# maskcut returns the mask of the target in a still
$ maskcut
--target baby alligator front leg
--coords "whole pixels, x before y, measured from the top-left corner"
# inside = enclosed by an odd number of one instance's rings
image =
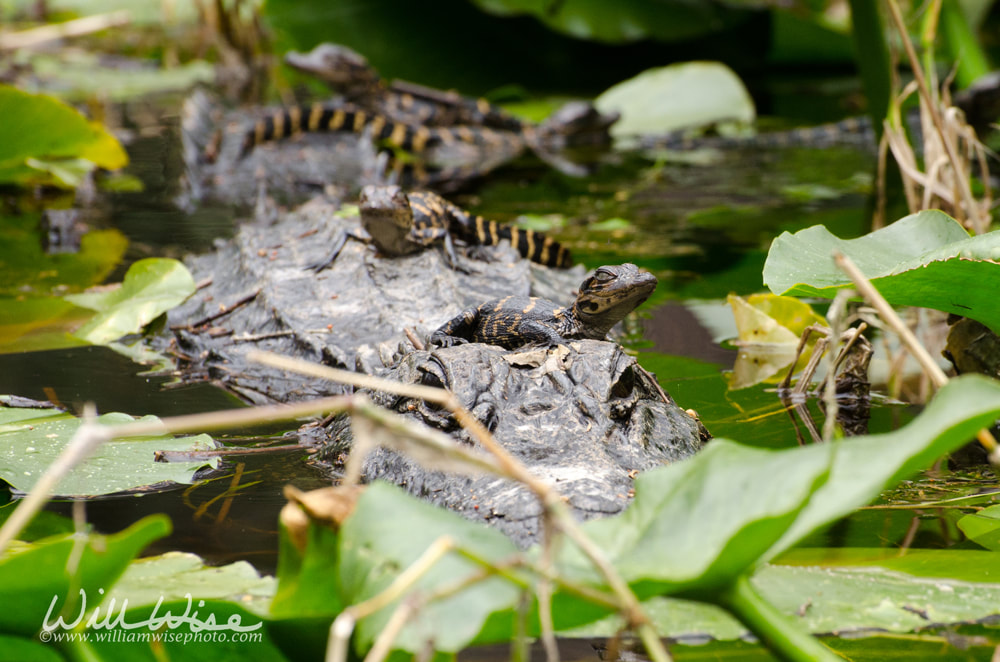
[[[469,342],[478,323],[480,314],[478,308],[469,308],[447,322],[431,334],[428,342],[430,346],[447,347],[459,344],[464,344]]]
[[[348,239],[354,239],[366,243],[371,243],[371,236],[362,230],[354,230],[350,231],[341,231],[334,237],[332,249],[327,257],[314,263],[309,264],[305,268],[318,273],[329,267],[337,258],[342,250]]]

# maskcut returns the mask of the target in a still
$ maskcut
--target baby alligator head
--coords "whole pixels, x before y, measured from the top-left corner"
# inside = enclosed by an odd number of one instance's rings
[[[652,274],[640,271],[636,265],[629,263],[619,265],[600,266],[594,273],[582,283],[578,296],[573,306],[573,314],[583,331],[583,337],[596,338],[604,338],[610,329],[649,297],[655,289],[658,281]]]
[[[332,87],[349,95],[353,91],[364,92],[378,85],[380,80],[378,75],[363,56],[346,47],[329,43],[321,43],[308,53],[290,51],[285,56],[285,63],[298,70],[315,76]]]
[[[419,250],[420,246],[412,241],[411,235],[414,225],[413,213],[406,195],[399,186],[380,186],[366,185],[361,191],[359,205],[362,226],[371,237],[373,242],[382,253],[393,256],[405,255]]]

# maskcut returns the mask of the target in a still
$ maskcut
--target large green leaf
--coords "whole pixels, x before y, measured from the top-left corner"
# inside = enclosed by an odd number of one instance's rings
[[[375,482],[361,496],[352,515],[345,521],[340,533],[340,555],[337,570],[344,604],[354,604],[371,597],[383,590],[441,536],[448,535],[464,548],[487,560],[497,563],[514,555],[517,550],[511,541],[496,530],[468,521],[453,513],[422,502],[383,482]],[[413,627],[405,628],[393,647],[415,653],[424,649],[431,639],[437,651],[457,652],[473,641],[508,641],[512,632],[512,614],[520,595],[519,588],[505,579],[494,577],[480,582],[446,599],[434,601],[423,608]],[[481,566],[450,552],[429,570],[415,585],[415,590],[424,594],[459,581],[477,573]],[[398,602],[359,622],[355,643],[359,650],[367,650],[383,629]]]
[[[60,178],[52,175],[49,166],[40,168],[29,163],[32,159],[49,164],[56,159],[83,159],[96,166],[111,170],[123,167],[128,163],[128,157],[119,142],[100,125],[89,121],[71,107],[50,96],[30,94],[0,83],[0,115],[4,120],[0,125],[0,182],[29,183],[60,183]]]
[[[704,452],[689,460],[641,475],[636,482],[636,500],[622,516],[588,523],[585,527],[640,595],[688,593],[727,585],[765,559],[771,558],[817,528],[838,519],[875,498],[885,488],[933,462],[937,458],[963,445],[1000,412],[1000,383],[973,375],[954,380],[941,390],[919,418],[895,432],[771,452],[746,448],[734,442],[715,439]],[[578,551],[570,549],[564,558],[571,571],[597,581]]]
[[[43,539],[35,543],[15,545],[0,555],[0,600],[9,607],[0,611],[0,633],[30,636],[39,631],[52,604],[50,625],[61,615],[65,622],[72,622],[84,609],[89,613],[102,599],[100,591],[110,587],[126,568],[128,564],[148,543],[169,533],[171,524],[165,515],[156,515],[146,518],[119,533],[108,536],[65,534]]]
[[[856,239],[844,240],[833,235],[822,226],[814,226],[793,234],[783,233],[772,244],[763,271],[764,283],[776,294],[833,298],[838,290],[852,286],[847,276],[834,265],[832,255],[835,250],[849,256],[891,304],[927,307],[958,314],[978,320],[995,331],[1000,331],[1000,308],[996,304],[996,292],[1000,284],[1000,231],[972,237],[955,221],[939,210],[928,210],[906,217],[886,227]]]
[[[995,505],[971,514],[967,515],[958,521],[957,525],[968,538],[992,551],[1000,551],[1000,505]]]
[[[765,557],[770,558],[787,549],[814,530],[833,521],[870,502],[884,489],[930,465],[939,458],[971,441],[980,429],[990,426],[1000,412],[1000,382],[975,375],[968,375],[954,379],[939,391],[922,413],[909,424],[893,432],[846,439],[839,442],[829,481],[819,489],[784,536]],[[804,463],[822,462],[826,455],[822,446],[815,445],[792,450],[801,456]]]
[[[639,475],[635,483],[635,500],[621,516],[585,523],[585,531],[606,553],[640,597],[725,586],[750,570],[789,528],[814,491],[825,482],[834,446],[816,446],[818,453],[807,459],[793,449],[778,451],[748,447],[728,440],[716,439],[694,458]],[[598,581],[591,568],[576,548],[568,548],[563,560],[569,572]]]
[[[137,332],[161,314],[182,302],[195,291],[195,283],[190,273],[184,265],[176,260],[164,258],[148,258],[137,262],[130,267],[121,286],[107,291],[67,295],[65,299],[76,305],[99,311],[96,316],[77,330],[74,335],[90,342],[98,344],[113,341],[127,334]]]
[[[192,437],[153,436],[117,439],[104,443],[87,462],[73,469],[56,488],[60,495],[93,496],[150,486],[160,483],[191,483],[195,471],[204,466],[218,466],[218,458],[188,462],[155,462],[154,453],[160,450],[188,451],[214,448],[213,440],[205,434]],[[0,446],[5,450],[0,456],[0,477],[21,491],[29,491],[48,466],[58,457],[80,425],[80,420],[67,413],[36,409],[0,408]],[[133,417],[120,413],[108,413],[97,418],[100,423],[113,424],[132,422]],[[156,417],[148,416],[140,420],[151,421]]]

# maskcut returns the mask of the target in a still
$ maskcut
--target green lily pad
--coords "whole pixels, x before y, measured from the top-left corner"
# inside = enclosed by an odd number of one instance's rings
[[[195,291],[195,283],[190,273],[184,265],[176,260],[161,258],[148,258],[137,262],[130,267],[121,286],[107,291],[67,295],[65,299],[76,305],[96,310],[98,314],[75,332],[75,336],[96,344],[107,343],[128,334],[137,332],[161,314],[182,302]]]
[[[815,548],[796,547],[781,554],[774,562],[781,565],[796,565],[826,567],[876,566],[918,577],[933,578],[945,578],[957,581],[1000,584],[1000,568],[996,563],[996,557],[993,552],[979,549],[963,549],[959,548],[935,549],[859,548],[855,547]]]
[[[205,466],[218,467],[218,458],[207,461],[156,463],[154,453],[160,450],[189,451],[215,448],[214,442],[207,434],[193,437],[154,436],[117,439],[105,443],[83,464],[74,468],[55,489],[59,495],[96,496],[162,484],[187,484],[192,482],[194,472]],[[28,492],[50,464],[58,457],[80,425],[80,420],[69,414],[52,410],[9,408],[0,408],[0,444],[6,451],[0,458],[0,477],[21,491]],[[133,417],[120,413],[108,413],[97,418],[100,423],[114,424],[133,422]],[[151,421],[156,417],[147,416],[140,420]]]
[[[270,601],[274,594],[276,583],[274,577],[262,576],[247,562],[241,561],[218,567],[206,566],[203,560],[195,554],[179,552],[169,552],[158,556],[139,559],[130,564],[113,588],[105,593],[105,606],[114,598],[119,606],[127,599],[130,608],[135,608],[155,605],[158,600],[163,599],[165,603],[185,600],[188,594],[204,600],[226,600],[237,603],[262,617],[268,616]]]
[[[37,55],[31,59],[37,76],[60,89],[60,94],[69,99],[85,98],[99,93],[108,100],[118,102],[152,94],[187,90],[199,83],[210,84],[215,78],[215,72],[212,64],[201,59],[172,67],[148,66],[151,61],[135,60],[129,64],[133,66],[107,66],[97,54],[81,52],[52,55]]]
[[[973,318],[996,331],[1000,330],[1000,308],[996,304],[996,292],[1000,285],[1000,231],[972,237],[953,219],[938,210],[928,210],[906,217],[884,228],[855,239],[845,240],[834,236],[822,226],[814,226],[793,234],[783,233],[772,244],[763,271],[763,281],[775,294],[831,298],[841,289],[853,286],[846,275],[835,266],[831,255],[836,249],[851,258],[862,272],[891,304],[928,307]]]
[[[648,70],[603,92],[593,103],[602,113],[619,112],[622,116],[611,128],[612,135],[619,137],[653,133],[660,134],[679,129],[710,124],[721,121],[754,122],[755,112],[753,101],[742,82],[735,73],[723,64],[715,62],[689,62]]]
[[[831,568],[800,566],[766,565],[754,575],[752,582],[763,597],[812,633],[843,632],[877,629],[892,632],[909,632],[926,627],[930,623],[942,624],[973,621],[993,616],[1000,601],[1000,584],[974,583],[938,578],[923,578],[878,567]],[[723,610],[712,605],[673,598],[658,597],[646,601],[643,606],[661,636],[678,637],[700,635],[722,640],[736,639],[747,635],[746,628]],[[619,617],[612,617],[561,634],[574,637],[612,636],[622,625]]]
[[[5,119],[0,125],[0,181],[22,184],[61,184],[61,177],[52,173],[53,164],[58,159],[82,159],[90,163],[90,167],[100,167],[112,170],[124,167],[128,162],[127,154],[117,140],[100,125],[89,121],[71,107],[51,96],[26,93],[7,85],[0,84],[0,115]]]

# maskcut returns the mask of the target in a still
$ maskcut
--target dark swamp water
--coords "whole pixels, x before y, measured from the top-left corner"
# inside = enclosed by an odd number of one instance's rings
[[[638,329],[627,342],[681,406],[696,409],[712,434],[772,448],[796,445],[804,434],[802,422],[785,410],[772,390],[762,386],[730,391],[726,379],[738,352],[723,341],[736,333],[725,295],[762,291],[761,270],[769,243],[776,235],[821,223],[842,238],[868,232],[875,155],[859,148],[733,150],[719,153],[711,163],[658,162],[626,154],[590,178],[572,179],[526,159],[451,197],[458,204],[494,219],[545,225],[589,267],[631,261],[657,275],[661,282],[652,299],[640,309]],[[87,518],[101,532],[115,532],[146,515],[162,511],[171,517],[175,532],[146,553],[180,550],[197,553],[213,564],[245,559],[265,572],[273,572],[276,560],[276,524],[286,483],[309,489],[329,484],[330,474],[310,464],[305,453],[293,451],[268,455],[230,457],[209,481],[156,493],[97,499],[86,503]],[[100,411],[168,416],[237,406],[235,398],[209,383],[172,388],[169,377],[142,374],[145,368],[104,347],[0,354],[0,392],[41,399],[54,397],[74,409],[92,401]],[[154,255],[178,256],[211,250],[213,240],[231,235],[240,213],[214,205],[186,214],[172,205],[180,169],[176,119],[168,112],[162,128],[142,132],[127,146],[132,161],[127,171],[144,181],[145,192],[109,194],[93,227],[117,227],[130,241],[125,263],[108,280],[120,280],[128,262]],[[903,509],[865,509],[806,542],[804,547],[897,547],[904,542],[917,547],[941,547],[953,541],[954,529],[931,512]],[[952,476],[947,482],[931,476],[907,485],[883,499],[897,504],[971,493],[989,484],[990,473]],[[882,400],[871,409],[870,432],[893,430],[913,416],[914,409]],[[215,436],[223,442],[248,446],[286,429],[275,427]],[[738,643],[722,647],[743,660],[753,653]],[[806,408],[821,428],[823,413],[812,401]],[[68,514],[72,505],[56,501],[49,509]]]

